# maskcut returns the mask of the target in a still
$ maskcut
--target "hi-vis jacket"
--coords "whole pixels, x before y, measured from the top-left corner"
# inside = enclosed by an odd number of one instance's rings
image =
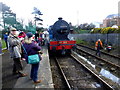
[[[100,43],[100,46],[103,47],[102,41],[96,41],[95,46],[96,47],[98,47],[98,43]]]

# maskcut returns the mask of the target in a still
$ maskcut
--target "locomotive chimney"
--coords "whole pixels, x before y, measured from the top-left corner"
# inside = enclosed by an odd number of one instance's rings
[[[62,17],[59,17],[58,20],[62,20]]]

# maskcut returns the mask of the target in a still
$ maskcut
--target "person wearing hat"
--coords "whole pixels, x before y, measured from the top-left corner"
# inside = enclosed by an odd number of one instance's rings
[[[12,57],[14,62],[13,67],[13,74],[18,74],[22,77],[27,76],[27,74],[25,74],[22,72],[23,68],[22,64],[20,60],[21,60],[21,52],[22,54],[21,49],[21,42],[18,37],[18,30],[17,32],[16,28],[10,28],[10,33],[8,37],[9,48],[11,59]]]
[[[32,41],[33,39],[33,34],[30,32],[29,31],[26,35],[25,40],[23,45],[24,49],[24,51],[23,49],[24,53],[27,52],[27,55],[25,53],[26,56],[25,57],[28,64],[28,60],[27,56],[36,54],[39,54],[39,52],[41,49],[41,47],[37,45]],[[35,63],[37,64],[31,64],[31,70],[30,77],[34,82],[35,83],[40,83],[41,81],[42,80],[38,80],[38,75],[39,63]]]
[[[99,39],[98,39],[95,44],[96,54],[97,56],[97,53],[100,57],[100,51],[103,47],[102,41]]]

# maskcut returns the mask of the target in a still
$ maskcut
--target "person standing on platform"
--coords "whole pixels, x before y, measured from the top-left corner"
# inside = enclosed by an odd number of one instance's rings
[[[25,32],[24,33],[23,31],[19,33],[18,37],[20,38],[21,42],[24,42],[24,39],[26,35]]]
[[[101,52],[100,51],[103,47],[102,41],[99,39],[98,39],[95,44],[96,54],[97,55],[99,55],[100,57]]]
[[[25,53],[26,52],[26,54],[24,55],[26,59],[27,62],[28,62],[28,59],[27,56],[29,56],[29,55],[39,54],[40,51],[41,49],[41,47],[35,44],[32,40],[33,39],[33,34],[31,32],[29,32],[26,34],[27,35],[27,37],[25,37],[25,41],[23,45],[23,47],[24,48],[23,51]],[[30,74],[30,78],[34,81],[34,83],[40,83],[41,82],[41,80],[38,80],[38,69],[39,69],[39,63],[36,64],[31,64],[31,74]],[[26,56],[25,55],[26,55]]]
[[[8,49],[8,42],[7,41],[8,37],[8,33],[6,32],[4,35],[4,40],[6,44],[6,48]]]
[[[21,47],[21,42],[18,37],[18,32],[17,34],[18,30],[17,32],[16,28],[10,28],[10,33],[8,39],[9,45],[9,49],[11,57],[11,59],[12,57],[14,62],[13,67],[13,74],[17,74],[21,77],[27,76],[27,74],[25,74],[22,72],[23,68],[21,61],[21,52],[22,54]]]
[[[2,41],[0,37],[0,56],[2,53]]]
[[[38,43],[39,34],[38,31],[36,31],[35,36],[35,41]]]

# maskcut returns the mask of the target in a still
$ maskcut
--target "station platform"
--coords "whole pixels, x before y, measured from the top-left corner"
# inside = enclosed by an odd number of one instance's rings
[[[43,46],[42,49],[43,54],[42,55],[42,61],[41,59],[40,64],[38,74],[39,72],[38,77],[38,79],[42,80],[42,82],[37,84],[33,84],[35,83],[31,80],[30,79],[30,71],[31,67],[30,64],[27,64],[23,71],[24,72],[28,74],[28,76],[24,77],[20,77],[17,81],[14,87],[14,89],[21,88],[27,88],[25,89],[29,88],[32,89],[30,88],[36,89],[43,88],[50,89],[54,89],[52,78],[52,76],[49,60],[49,56],[47,46]]]

